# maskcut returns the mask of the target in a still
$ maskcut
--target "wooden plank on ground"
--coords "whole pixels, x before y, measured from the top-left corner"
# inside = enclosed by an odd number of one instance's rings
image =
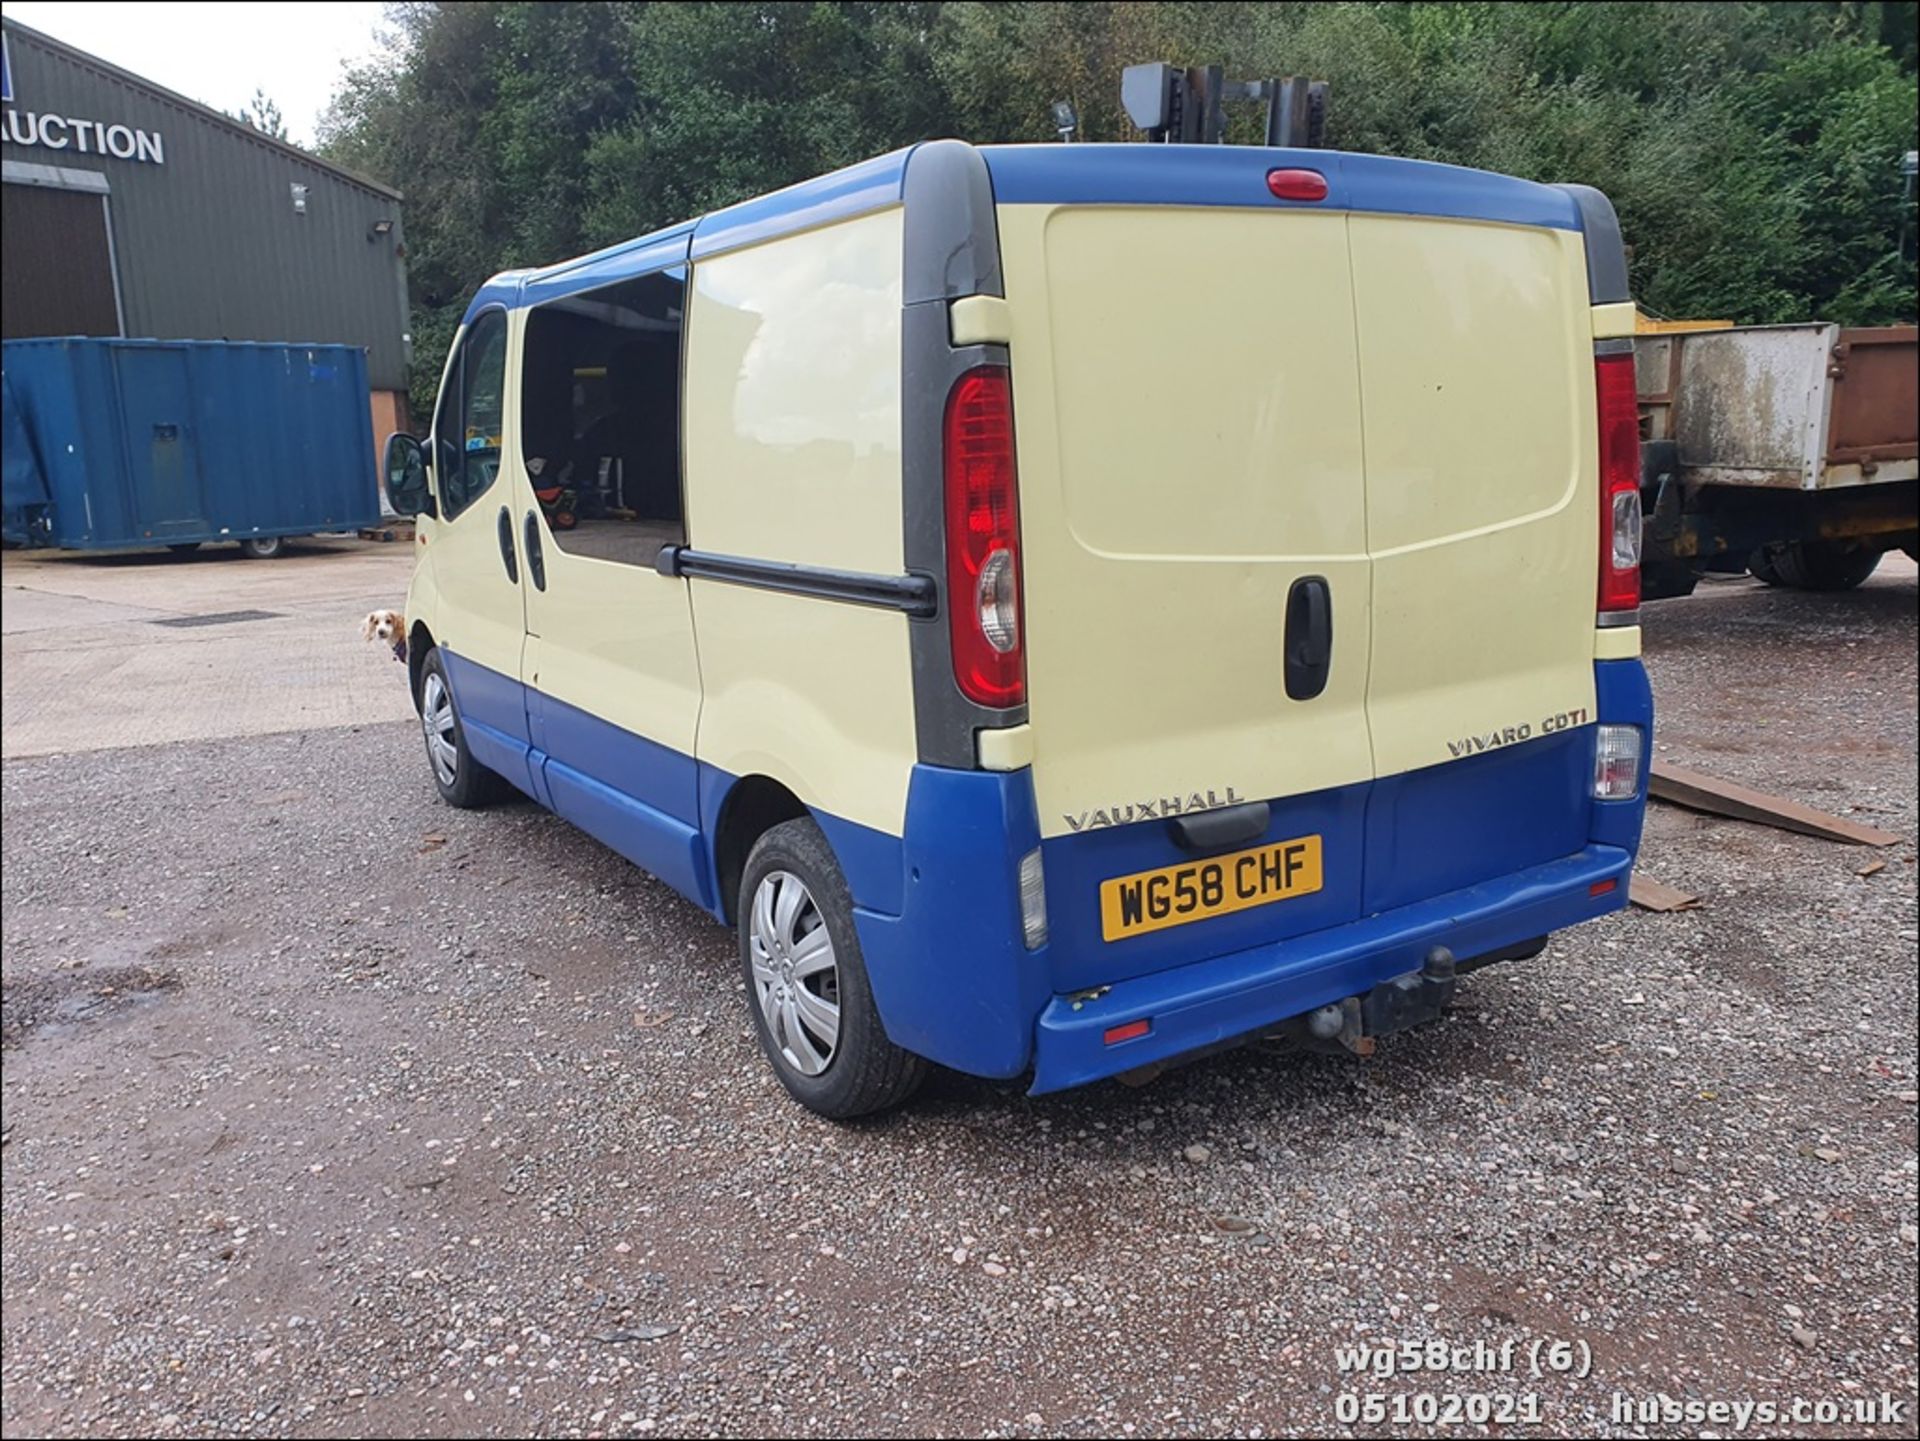
[[[1700,897],[1635,872],[1630,881],[1630,902],[1645,910],[1664,913],[1695,909],[1703,903]]]
[[[1726,780],[1655,761],[1649,789],[1652,797],[1692,809],[1851,844],[1885,847],[1900,842],[1898,836]]]

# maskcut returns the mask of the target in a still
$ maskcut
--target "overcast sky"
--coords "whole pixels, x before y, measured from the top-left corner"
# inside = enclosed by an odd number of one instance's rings
[[[117,3],[113,0],[6,0],[6,15],[193,99],[230,113],[245,108],[258,87],[278,104],[295,143],[310,144],[344,67],[375,51],[383,7],[379,2],[306,3],[302,0],[265,3]]]

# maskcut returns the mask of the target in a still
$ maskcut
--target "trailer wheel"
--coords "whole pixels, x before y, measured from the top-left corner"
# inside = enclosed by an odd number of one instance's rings
[[[280,536],[245,537],[240,543],[243,554],[252,559],[273,559],[282,555],[286,547],[285,538]]]
[[[1693,593],[1700,581],[1700,574],[1691,563],[1683,562],[1643,565],[1641,599],[1645,601],[1684,597]]]
[[[1855,542],[1831,541],[1801,541],[1760,548],[1750,563],[1750,572],[1767,584],[1804,591],[1831,592],[1853,589],[1862,584],[1878,567],[1882,553]]]
[[[1748,568],[1751,575],[1769,586],[1783,586],[1785,583],[1774,564],[1774,557],[1777,547],[1763,546],[1754,551],[1749,560]]]

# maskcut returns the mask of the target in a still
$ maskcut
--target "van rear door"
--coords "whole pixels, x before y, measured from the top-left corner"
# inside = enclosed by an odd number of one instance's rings
[[[1372,559],[1372,656],[1366,701],[1378,783],[1371,801],[1366,909],[1372,913],[1573,853],[1587,840],[1589,723],[1593,720],[1598,494],[1592,319],[1582,235],[1570,229],[1358,212],[1348,218],[1362,395],[1368,549]]]
[[[1107,146],[1089,160],[991,151],[1011,345],[1034,785],[1042,829],[1055,989],[1066,992],[1295,937],[1574,853],[1587,838],[1599,509],[1591,305],[1577,207],[1564,191],[1446,167],[1329,154],[1327,207],[1263,204],[1271,152]],[[1239,907],[1206,902],[1265,861],[1178,831],[1168,816],[1265,801],[1268,823],[1242,849],[1310,839],[1313,882]],[[1331,665],[1317,694],[1288,686],[1288,658],[1301,642],[1299,593],[1323,582]],[[1156,874],[1164,915],[1117,913],[1150,902]]]
[[[1375,773],[1365,706],[1371,638],[1361,399],[1344,215],[1232,208],[1000,205],[1000,244],[1010,313],[1034,782],[1043,836],[1066,839],[1045,853],[1058,990],[1144,973],[1212,949],[1235,949],[1352,920],[1360,913],[1365,784]],[[1242,846],[1311,839],[1318,888],[1188,925],[1144,912],[1119,936],[1100,894],[1109,879],[1167,871],[1159,895],[1178,908],[1182,866],[1197,857],[1178,843],[1170,818],[1262,800],[1274,803],[1269,824]],[[1288,687],[1289,601],[1299,647],[1310,647],[1314,593],[1324,600],[1330,646],[1324,684]]]

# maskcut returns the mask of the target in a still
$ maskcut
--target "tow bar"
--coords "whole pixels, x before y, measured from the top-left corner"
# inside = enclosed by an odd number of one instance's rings
[[[1323,1051],[1345,1049],[1363,1058],[1373,1054],[1377,1038],[1404,1031],[1438,1019],[1453,999],[1457,984],[1457,968],[1454,954],[1444,946],[1434,946],[1427,954],[1421,968],[1383,981],[1364,994],[1326,1005],[1286,1023],[1278,1033],[1308,1048]]]

